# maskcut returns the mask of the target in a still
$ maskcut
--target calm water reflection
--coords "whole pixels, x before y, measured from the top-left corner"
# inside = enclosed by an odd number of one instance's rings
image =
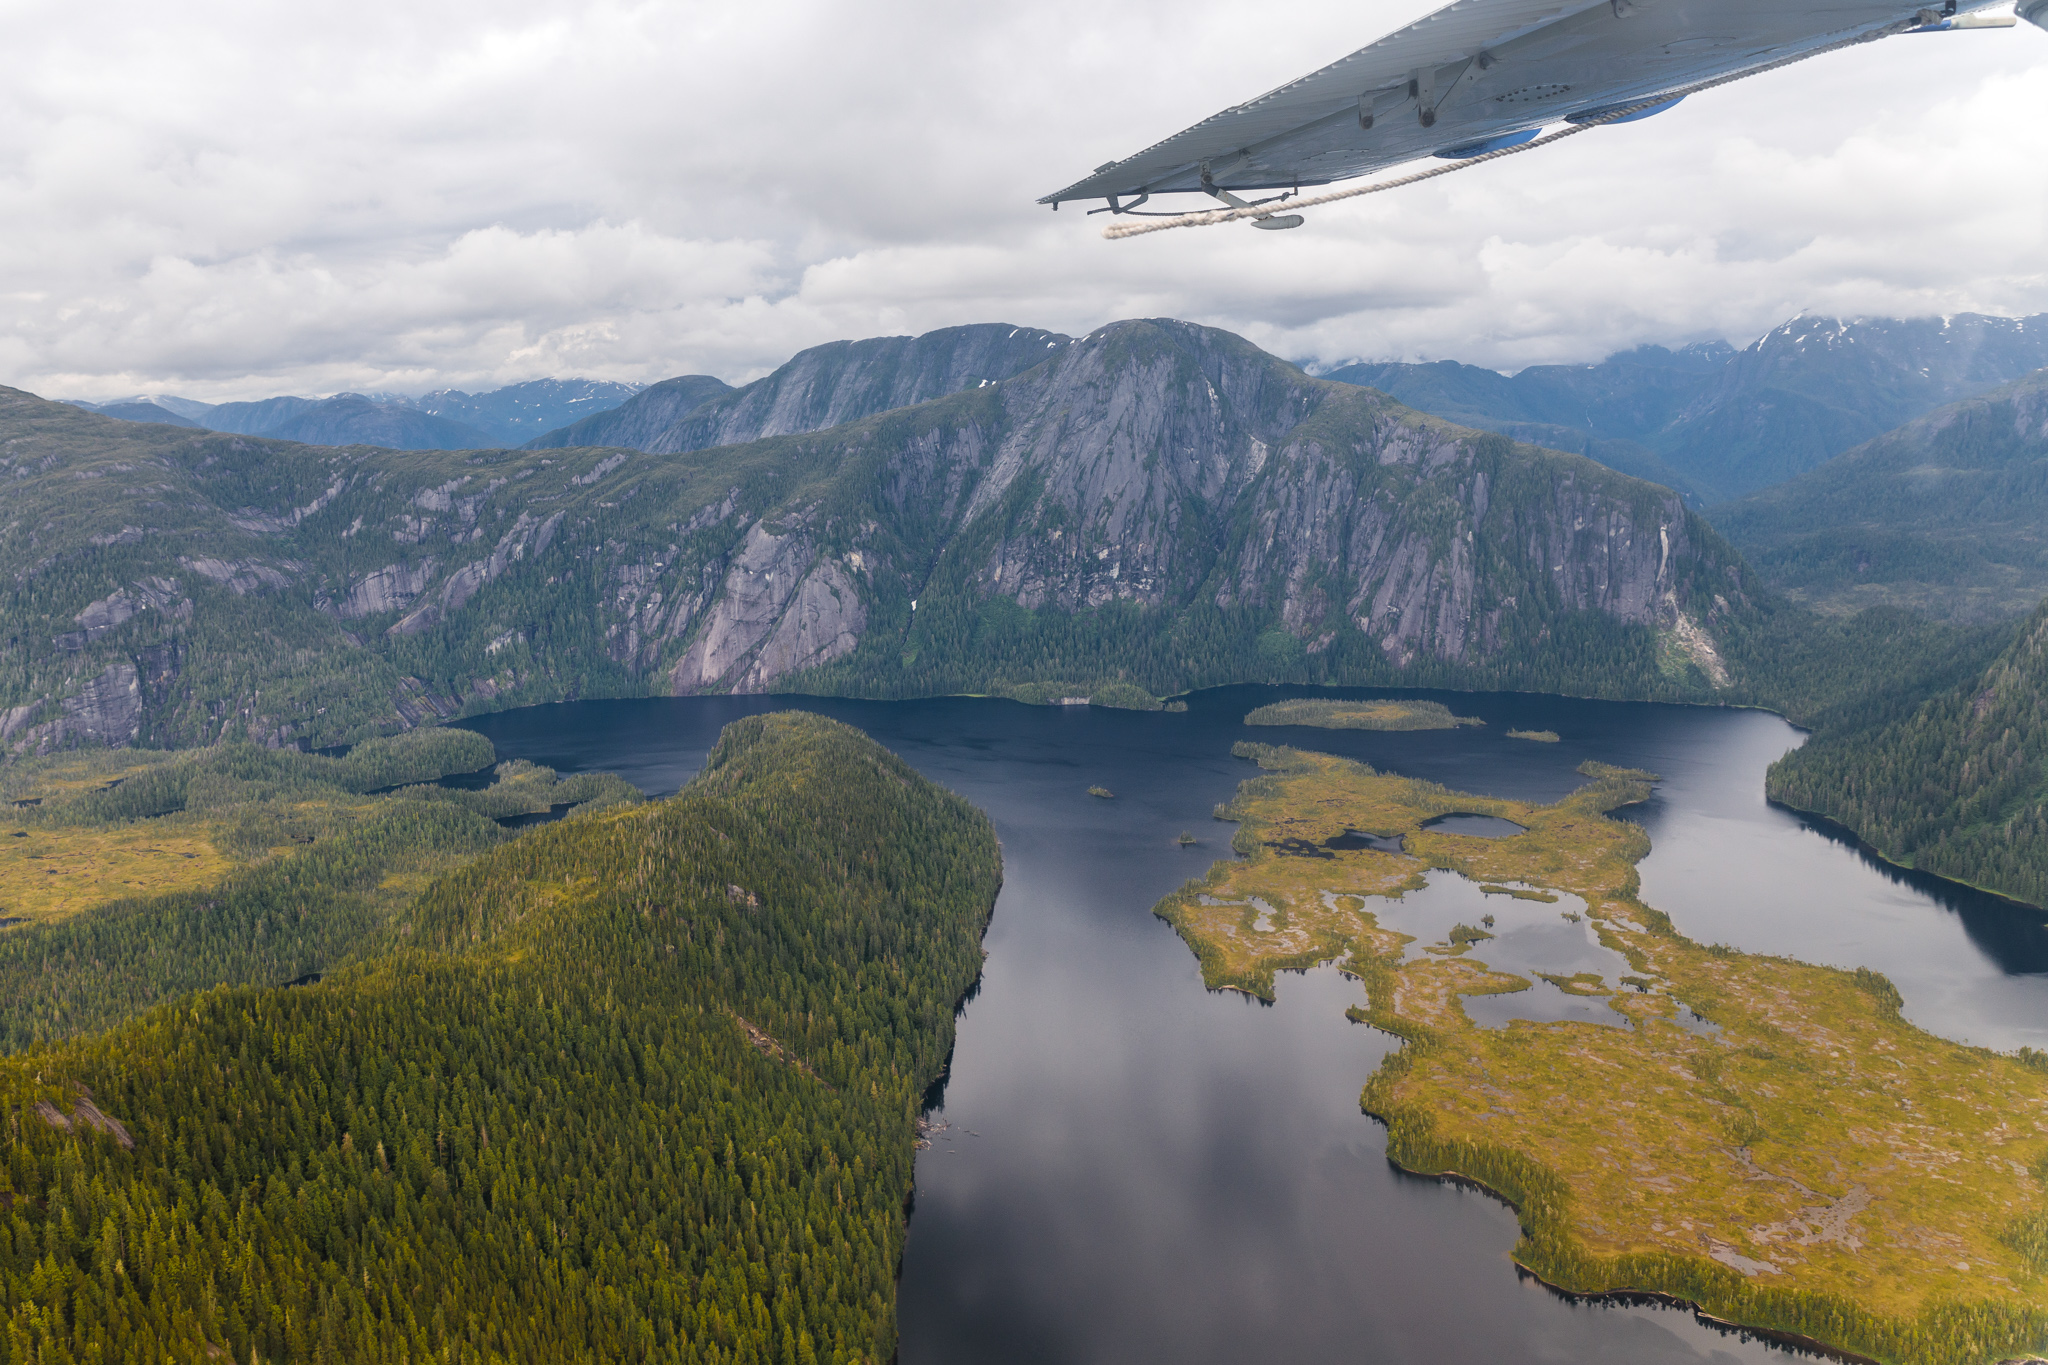
[[[1343,1018],[1358,989],[1330,968],[1283,978],[1275,1007],[1203,991],[1194,959],[1149,906],[1226,851],[1232,829],[1208,816],[1253,769],[1228,754],[1248,709],[1302,690],[1235,688],[1200,694],[1181,715],[1038,708],[964,699],[885,704],[797,698],[696,698],[545,706],[472,721],[502,752],[569,771],[610,770],[659,795],[694,774],[722,724],[742,715],[796,704],[853,723],[991,813],[1004,843],[1006,875],[979,990],[965,1009],[942,1112],[950,1127],[921,1158],[900,1302],[904,1365],[1022,1362],[1610,1362],[1614,1365],[1789,1360],[1790,1352],[1713,1331],[1669,1309],[1567,1304],[1515,1274],[1513,1215],[1485,1197],[1398,1175],[1385,1163],[1382,1130],[1357,1110],[1358,1090],[1393,1041]],[[1549,801],[1578,786],[1585,758],[1660,772],[1658,797],[1630,812],[1653,836],[1643,894],[1695,938],[1888,972],[1922,1026],[1996,1047],[2048,1046],[2048,930],[2041,914],[1892,870],[1762,797],[1762,770],[1798,738],[1769,715],[1510,696],[1455,697],[1456,709],[1489,725],[1444,732],[1258,731],[1258,739],[1310,745],[1479,794]],[[1508,741],[1509,728],[1557,730],[1556,746]],[[1091,783],[1117,792],[1114,802],[1088,797]]]

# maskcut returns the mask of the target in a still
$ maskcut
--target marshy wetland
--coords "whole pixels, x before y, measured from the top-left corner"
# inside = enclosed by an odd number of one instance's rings
[[[1274,971],[1336,960],[1367,989],[1351,1016],[1407,1040],[1364,1087],[1363,1106],[1390,1126],[1389,1157],[1408,1169],[1475,1180],[1516,1203],[1523,1220],[1516,1260],[1547,1282],[1581,1294],[1629,1290],[1682,1296],[1717,1316],[1886,1359],[1972,1362],[2048,1344],[2048,1068],[1945,1041],[1902,1021],[1896,989],[1878,973],[1826,968],[1694,942],[1640,898],[1635,866],[1651,847],[1643,829],[1605,816],[1649,797],[1655,776],[1588,762],[1586,787],[1553,804],[1487,801],[1327,755],[1246,744],[1268,775],[1248,780],[1226,813],[1242,823],[1240,855],[1158,907],[1200,956],[1206,984],[1272,997]],[[1404,838],[1405,852],[1361,850],[1315,859],[1294,852],[1357,826]],[[1444,815],[1477,805],[1518,833],[1454,832]],[[1512,927],[1471,902],[1497,887]],[[1551,892],[1539,915],[1516,890]]]
[[[1514,696],[1425,697],[1489,724],[1438,731],[1245,730],[1246,712],[1290,695],[1282,689],[1232,688],[1192,696],[1187,714],[1030,707],[967,698],[889,704],[772,696],[587,703],[507,713],[472,722],[499,750],[568,772],[616,771],[651,795],[671,790],[692,774],[725,721],[794,704],[854,723],[990,812],[1005,846],[1005,874],[981,982],[964,1006],[949,1081],[931,1097],[940,1129],[921,1153],[898,1309],[904,1362],[1239,1362],[1280,1358],[1424,1365],[1453,1361],[1716,1365],[1796,1359],[1786,1348],[1651,1302],[1563,1298],[1516,1268],[1517,1215],[1486,1193],[1408,1174],[1387,1162],[1389,1130],[1360,1112],[1361,1089],[1403,1042],[1346,1016],[1373,996],[1332,964],[1275,974],[1271,1005],[1240,991],[1205,991],[1198,960],[1150,907],[1208,869],[1241,826],[1209,820],[1257,768],[1231,751],[1247,734],[1328,752],[1490,799],[1551,806],[1587,784],[1586,760],[1662,774],[1649,799],[1614,813],[1649,837],[1638,895],[1698,942],[1885,973],[1904,996],[1904,1018],[1944,1038],[1999,1048],[2048,1047],[2048,916],[1886,867],[1762,797],[1763,768],[1799,738],[1771,715]],[[1498,880],[1427,868],[1403,906],[1431,919],[1383,921],[1428,947],[1461,923],[1494,933],[1448,963],[1505,953],[1519,931],[1599,932],[1575,898],[1503,870]],[[1524,958],[1568,983],[1461,1001],[1478,1034],[1505,1039],[1530,1030],[1503,1014],[1546,996],[1623,1020],[1577,1028],[1601,1046],[1626,1047],[1637,1027],[1607,1004],[1617,970],[1607,958],[1575,964],[1538,945]],[[1686,1036],[1710,1038],[1721,1021],[1708,1001],[1656,986],[1636,996]],[[1380,837],[1352,818],[1317,843],[1335,864],[1355,849],[1422,843]],[[1510,741],[1507,729],[1555,731],[1560,744]],[[1601,995],[1576,995],[1578,972],[1601,973]],[[1091,782],[1117,791],[1115,802],[1088,798]]]
[[[1259,707],[1245,716],[1247,726],[1308,726],[1316,728],[1366,730],[1391,732],[1448,729],[1485,724],[1480,718],[1459,716],[1441,702],[1419,698],[1378,697],[1363,699],[1296,698]]]

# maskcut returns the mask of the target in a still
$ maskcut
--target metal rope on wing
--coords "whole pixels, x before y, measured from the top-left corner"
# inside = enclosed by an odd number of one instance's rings
[[[1755,76],[1763,75],[1821,55],[1888,36],[1893,28],[1863,34],[1744,71],[1732,73],[1671,92],[1663,93],[1515,147],[1505,148],[1391,180],[1284,202],[1272,206],[1201,211],[1141,224],[1109,224],[1101,233],[1106,239],[1118,240],[1176,228],[1208,226],[1271,216],[1393,190],[1517,154],[1525,153],[1621,120],[1651,108]]]

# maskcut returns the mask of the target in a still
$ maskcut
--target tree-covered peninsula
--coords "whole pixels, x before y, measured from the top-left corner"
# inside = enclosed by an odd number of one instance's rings
[[[884,1362],[894,1353],[894,1278],[910,1184],[917,1098],[942,1068],[1001,872],[987,819],[852,730],[815,717],[779,714],[731,725],[699,778],[667,802],[605,805],[482,849],[405,898],[380,949],[305,985],[225,985],[155,1006],[105,1031],[38,1045],[0,1060],[0,1089],[12,1117],[0,1187],[0,1362],[369,1361]],[[481,819],[454,801],[407,801],[414,814],[438,808]]]
[[[1239,854],[1158,907],[1199,955],[1207,983],[1271,997],[1275,971],[1336,960],[1365,987],[1352,1016],[1405,1040],[1365,1087],[1364,1107],[1387,1122],[1389,1157],[1411,1170],[1479,1182],[1515,1204],[1523,1227],[1515,1258],[1547,1283],[1575,1293],[1654,1292],[1691,1302],[1713,1317],[1896,1365],[1984,1365],[2048,1348],[2048,1057],[2002,1056],[1921,1033],[1901,1018],[1898,994],[1884,978],[1697,944],[1639,897],[1634,864],[1649,850],[1645,833],[1605,813],[1649,796],[1650,774],[1589,766],[1590,785],[1553,806],[1473,797],[1321,755],[1242,745],[1268,772],[1245,783],[1226,815],[1239,821]],[[1558,925],[1561,915],[1614,965],[1607,971],[1496,967],[1518,926]],[[1460,922],[1433,943],[1398,928],[1413,896],[1448,874],[1471,881],[1486,926]],[[1466,1001],[1545,990],[1594,1005],[1598,1018],[1474,1022]],[[1449,812],[1492,815],[1524,828],[1510,838],[1478,838],[1429,827]]]
[[[1877,723],[1829,728],[1772,767],[1767,784],[1772,799],[1820,814],[1848,828],[1894,862],[1997,891],[2036,905],[2048,904],[2048,711],[2048,607],[2026,623],[2015,641],[1984,670],[1898,714],[1881,714]]]

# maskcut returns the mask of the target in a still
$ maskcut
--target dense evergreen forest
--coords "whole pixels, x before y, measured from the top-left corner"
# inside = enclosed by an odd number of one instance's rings
[[[503,1361],[884,1362],[894,1354],[893,1295],[920,1093],[941,1071],[1001,872],[987,819],[852,730],[813,716],[774,714],[730,726],[699,778],[668,802],[598,809],[522,835],[440,876],[409,906],[401,944],[302,987],[224,986],[161,1005],[97,1035],[33,1047],[0,1063],[11,1120],[0,1201],[1,1362]]]
[[[0,789],[13,799],[12,830],[0,829],[0,907],[32,922],[0,935],[0,1046],[10,1050],[104,1027],[161,1001],[216,984],[276,985],[327,972],[403,942],[408,904],[432,877],[507,841],[501,818],[565,807],[592,809],[640,800],[632,786],[606,774],[567,778],[522,762],[497,765],[489,742],[468,731],[435,729],[362,744],[342,758],[261,749],[244,742],[173,754],[123,751],[18,763],[5,772]],[[186,833],[223,851],[162,887],[114,895],[75,913],[43,913],[24,900],[66,855],[138,863],[133,830],[158,845]],[[480,770],[489,783],[450,788],[431,779]],[[16,857],[16,838],[33,860]]]
[[[1822,730],[1806,746],[1773,765],[1768,783],[1771,798],[1840,822],[1892,860],[2039,904],[2048,904],[2048,709],[2048,607],[2041,608],[1989,665],[1898,714],[1877,708],[1859,724],[1850,719]]]

